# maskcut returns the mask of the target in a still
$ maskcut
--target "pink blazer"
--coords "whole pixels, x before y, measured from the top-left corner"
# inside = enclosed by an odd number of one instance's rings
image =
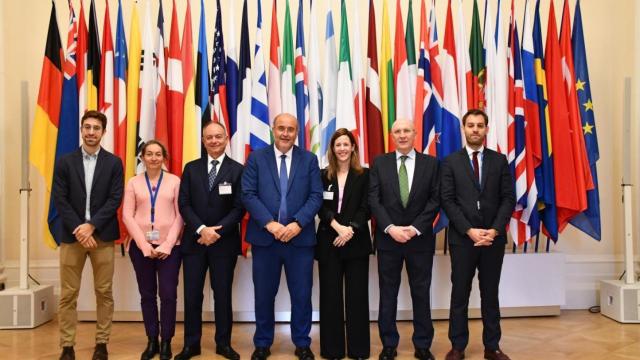
[[[165,171],[156,202],[154,229],[159,231],[160,239],[149,243],[145,237],[145,233],[151,230],[151,200],[144,173],[137,175],[130,179],[126,185],[123,206],[123,220],[129,233],[145,256],[150,256],[152,244],[159,246],[155,250],[169,255],[174,246],[180,243],[180,237],[183,227],[183,220],[178,209],[178,202],[180,178]]]

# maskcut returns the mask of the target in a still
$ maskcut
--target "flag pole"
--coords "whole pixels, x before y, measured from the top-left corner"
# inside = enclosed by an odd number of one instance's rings
[[[631,128],[631,117],[630,113],[631,101],[631,77],[626,77],[624,83],[624,99],[623,122],[623,174],[622,185],[623,196],[625,247],[624,259],[625,269],[625,284],[635,284],[635,278],[633,244],[633,228],[632,205],[633,199],[632,195],[631,170],[630,148],[631,144],[630,132]]]
[[[28,89],[28,81],[21,81],[21,137],[22,141],[21,152],[21,173],[20,200],[20,250],[19,273],[19,288],[26,291],[29,287],[28,280],[29,258],[28,260],[29,250],[28,232],[29,224],[29,197],[31,190],[29,182],[29,126],[28,122],[29,112]]]

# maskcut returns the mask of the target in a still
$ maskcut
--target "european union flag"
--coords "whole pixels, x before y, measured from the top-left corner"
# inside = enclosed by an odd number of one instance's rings
[[[590,87],[583,30],[580,7],[580,1],[578,0],[576,5],[572,38],[572,47],[573,53],[576,84],[575,84],[578,97],[584,140],[595,189],[587,191],[587,196],[588,206],[586,210],[575,217],[570,221],[571,224],[587,234],[597,240],[601,240],[601,226],[599,202],[599,196],[596,163],[599,158],[599,154],[596,129]]]

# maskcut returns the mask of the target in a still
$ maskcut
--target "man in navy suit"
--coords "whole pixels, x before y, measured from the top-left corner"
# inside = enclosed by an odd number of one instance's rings
[[[184,348],[174,359],[179,360],[186,360],[201,353],[203,287],[208,269],[212,289],[214,294],[214,306],[216,329],[215,339],[216,345],[216,353],[228,359],[239,359],[239,355],[231,346],[232,314],[232,283],[237,257],[241,252],[241,244],[239,223],[244,214],[240,198],[240,182],[244,166],[224,154],[228,139],[224,125],[216,122],[209,122],[204,125],[202,132],[202,142],[207,153],[199,159],[190,162],[186,165],[182,176],[178,201],[181,214],[186,224],[181,243],[181,251],[183,256],[184,296],[185,315]]]
[[[468,315],[468,307],[473,278],[477,268],[478,273],[483,327],[484,358],[492,360],[510,360],[499,347],[501,335],[499,301],[498,291],[502,266],[507,238],[506,227],[516,204],[513,179],[505,156],[483,146],[488,130],[488,117],[482,110],[472,109],[463,116],[462,120],[466,143],[465,147],[447,157],[443,162],[441,180],[441,199],[443,208],[450,221],[449,240],[452,272],[451,277],[452,286],[449,322],[449,338],[453,346],[446,356],[446,360],[459,360],[465,357],[464,351],[469,342]]]
[[[317,159],[315,155],[294,145],[298,132],[297,118],[289,114],[280,114],[274,119],[273,126],[274,145],[254,152],[249,156],[242,178],[242,200],[251,217],[247,227],[247,241],[252,245],[256,327],[254,338],[255,350],[252,355],[252,360],[262,360],[268,358],[274,335],[274,301],[278,290],[282,267],[284,266],[291,300],[291,336],[296,347],[295,354],[301,360],[315,359],[310,347],[311,340],[309,336],[312,317],[311,293],[313,281],[314,248],[316,243],[315,228],[315,216],[322,205],[322,186]]]
[[[87,256],[92,263],[96,300],[96,345],[92,359],[101,360],[108,358],[107,345],[110,336],[114,304],[112,292],[112,282],[114,270],[114,241],[120,237],[117,213],[123,194],[123,168],[121,160],[100,146],[101,139],[106,131],[107,117],[103,114],[94,110],[85,112],[81,120],[82,146],[76,150],[63,156],[56,161],[52,192],[53,200],[63,223],[57,234],[61,241],[60,248],[60,273],[61,289],[58,316],[60,332],[60,342],[63,349],[60,360],[75,360],[75,353],[73,347],[75,343],[77,316],[76,308],[83,270]]]

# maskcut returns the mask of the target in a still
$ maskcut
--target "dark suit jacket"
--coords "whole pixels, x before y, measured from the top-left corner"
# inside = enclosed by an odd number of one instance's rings
[[[376,249],[381,250],[406,251],[428,251],[432,252],[436,249],[432,227],[434,220],[439,210],[439,167],[437,159],[431,156],[416,152],[414,175],[406,209],[401,202],[396,155],[395,151],[378,156],[375,160],[371,170],[369,192],[369,202],[372,214],[376,221]],[[389,235],[384,233],[384,229],[392,224],[399,226],[414,226],[421,234],[403,244],[397,242]]]
[[[499,235],[494,239],[494,244],[506,244],[506,227],[515,206],[515,195],[513,179],[505,156],[486,148],[483,153],[481,177],[481,185],[476,182],[467,151],[464,147],[459,151],[451,154],[443,161],[441,174],[441,204],[451,224],[448,241],[452,244],[459,244],[472,245],[473,241],[465,233],[471,228],[496,229]]]
[[[123,168],[121,160],[113,154],[102,148],[98,154],[91,190],[90,199],[90,210],[91,218],[88,222],[95,226],[94,237],[102,241],[112,241],[120,238],[118,219],[116,215],[122,199],[124,185]],[[75,228],[85,222],[85,212],[87,199],[82,151],[79,147],[77,150],[64,155],[56,160],[53,183],[52,194],[55,206],[62,219],[63,229],[59,234],[61,242],[70,243],[77,241],[72,233]]]
[[[239,223],[244,215],[244,211],[240,198],[240,184],[243,168],[241,164],[232,159],[227,154],[222,162],[218,171],[211,191],[209,192],[207,156],[191,161],[185,166],[182,176],[178,201],[180,212],[185,222],[185,228],[181,243],[181,251],[186,254],[209,248],[217,256],[236,256],[241,253],[241,243]],[[210,226],[223,225],[218,232],[221,236],[216,242],[208,247],[197,243],[199,236],[196,231],[201,225]],[[225,183],[232,184],[232,194],[226,195],[219,195],[219,185]]]
[[[337,213],[339,198],[339,191],[337,178],[330,182],[327,177],[327,169],[322,169],[321,174],[324,192],[327,192],[330,186],[333,194],[333,200],[323,200],[323,204],[318,214],[320,219],[317,236],[316,256],[320,261],[329,257],[337,256],[344,259],[367,256],[372,252],[371,238],[368,223],[370,216],[368,205],[368,195],[369,169],[364,168],[362,174],[357,174],[352,168],[349,172],[345,181],[341,212]],[[333,219],[343,225],[352,227],[355,235],[343,247],[334,247],[333,242],[338,235],[330,224]]]
[[[274,236],[265,229],[266,224],[273,220],[277,221],[281,198],[278,172],[276,162],[274,147],[270,146],[250,153],[242,179],[242,200],[250,216],[246,238],[249,243],[260,246],[268,246],[275,240]],[[315,222],[315,217],[322,203],[322,186],[317,158],[314,154],[294,146],[289,173],[286,199],[289,219],[283,222],[283,226],[296,220],[302,227],[302,231],[289,242],[295,246],[307,247],[316,245]]]

